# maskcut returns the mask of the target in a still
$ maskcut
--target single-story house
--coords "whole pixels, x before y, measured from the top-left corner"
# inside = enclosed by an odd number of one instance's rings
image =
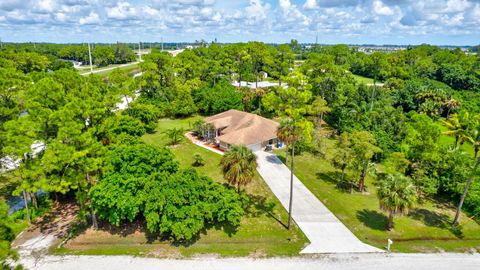
[[[262,150],[268,145],[273,145],[278,142],[277,135],[277,130],[279,123],[254,114],[249,113],[232,109],[209,117],[205,118],[205,122],[212,125],[214,129],[212,132],[209,132],[209,137],[213,138],[222,150],[228,150],[231,145],[238,145],[242,144],[255,151]]]

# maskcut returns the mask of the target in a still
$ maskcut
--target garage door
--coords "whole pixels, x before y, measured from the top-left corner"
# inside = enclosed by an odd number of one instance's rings
[[[248,148],[252,150],[253,151],[258,151],[262,150],[261,143],[256,144],[248,145]]]

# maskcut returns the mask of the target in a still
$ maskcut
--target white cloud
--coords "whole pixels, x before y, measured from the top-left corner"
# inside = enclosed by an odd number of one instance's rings
[[[245,8],[246,13],[247,11],[246,17],[250,19],[252,19],[256,22],[258,22],[266,19],[269,6],[268,4],[263,5],[261,1],[262,0],[250,0],[250,5]]]
[[[96,24],[100,22],[100,18],[98,14],[96,12],[92,11],[91,11],[88,16],[80,18],[79,20],[79,24],[81,25],[92,24]]]
[[[331,42],[347,37],[360,38],[364,41],[373,43],[380,38],[387,42],[410,37],[413,43],[417,43],[416,35],[455,37],[461,36],[465,40],[476,40],[468,43],[478,43],[478,29],[480,29],[480,0],[294,0],[152,0],[0,0],[0,19],[2,36],[23,36],[27,40],[37,34],[42,40],[52,37],[72,35],[74,40],[94,27],[100,38],[105,37],[112,40],[139,39],[155,40],[160,36],[169,35],[174,40],[208,39],[213,36],[222,40],[222,36],[230,36],[231,40],[243,40],[268,39],[272,41],[284,41],[294,37],[301,41],[313,41],[317,33]]]
[[[118,2],[116,6],[110,8],[106,7],[106,13],[108,18],[117,19],[121,19],[119,20],[126,19],[136,16],[136,10],[135,8],[130,6],[131,5],[127,2]]]
[[[462,12],[466,10],[470,7],[470,2],[469,2],[465,0],[448,0],[443,11],[447,13],[458,12]]]
[[[36,4],[37,10],[41,12],[46,12],[46,13],[54,11],[56,7],[56,2],[53,0],[39,0],[41,1],[37,1]]]
[[[303,6],[303,8],[308,9],[317,9],[318,7],[317,1],[315,0],[306,0]]]
[[[379,0],[375,0],[373,3],[373,9],[375,13],[379,15],[388,16],[393,15],[394,12],[393,11],[390,7],[386,6],[383,2]]]

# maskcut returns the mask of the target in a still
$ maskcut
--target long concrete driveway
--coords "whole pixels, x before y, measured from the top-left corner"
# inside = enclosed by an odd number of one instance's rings
[[[382,252],[382,250],[363,243],[334,215],[309,191],[297,177],[294,177],[292,217],[311,243],[299,253],[355,253]],[[258,157],[257,161],[259,166],[257,170],[284,207],[288,210],[290,183],[290,169],[280,161],[276,155],[261,151],[254,152]]]

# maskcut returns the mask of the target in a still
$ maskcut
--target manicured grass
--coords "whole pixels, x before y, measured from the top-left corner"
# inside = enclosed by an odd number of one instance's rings
[[[217,254],[221,256],[289,256],[298,255],[299,251],[309,242],[301,231],[295,225],[289,232],[280,221],[286,222],[287,214],[278,201],[260,177],[257,174],[252,183],[246,187],[246,192],[255,198],[246,216],[242,220],[237,232],[233,232],[219,228],[211,228],[202,233],[197,241],[190,245],[175,245],[168,241],[150,241],[142,229],[124,234],[121,229],[116,232],[87,230],[74,239],[70,241],[61,249],[52,250],[56,253],[61,254],[115,255],[122,254],[161,257],[187,257],[202,254]],[[193,144],[185,138],[180,145],[170,147],[183,168],[191,167],[194,153],[199,153],[205,161],[205,165],[195,168],[201,173],[210,177],[216,181],[224,183],[219,164],[222,156]],[[157,132],[153,134],[147,134],[142,138],[146,143],[162,147],[166,146],[169,140],[163,133],[166,129],[175,127],[179,128],[190,129],[195,121],[201,117],[198,116],[179,120],[163,119],[158,122]]]
[[[356,193],[350,194],[348,190],[342,190],[337,187],[337,179],[339,179],[339,173],[331,164],[331,159],[334,153],[334,140],[326,139],[327,150],[325,158],[317,157],[307,153],[295,157],[296,176],[362,241],[380,248],[385,247],[388,237],[394,241],[392,250],[399,252],[433,252],[443,250],[461,252],[468,251],[474,248],[480,251],[480,225],[462,214],[460,221],[461,229],[457,230],[450,226],[454,213],[454,206],[441,200],[427,201],[420,205],[407,216],[396,216],[394,220],[395,226],[393,230],[389,232],[385,230],[388,216],[380,210],[375,188],[372,178],[367,179],[368,193],[364,194]],[[358,177],[358,176],[349,171],[349,177]],[[284,156],[284,151],[279,151],[280,156]]]
[[[352,75],[358,83],[371,84],[373,84],[373,79],[371,78],[365,77],[358,75],[352,74]]]

